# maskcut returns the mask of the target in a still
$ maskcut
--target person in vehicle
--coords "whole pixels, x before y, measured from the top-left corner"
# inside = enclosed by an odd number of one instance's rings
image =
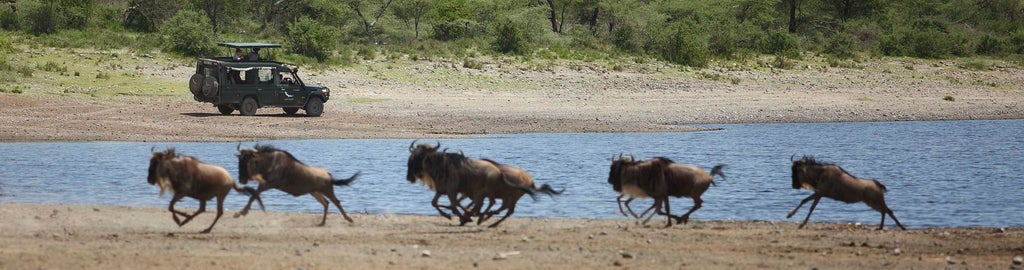
[[[248,56],[248,60],[251,61],[258,61],[259,59],[259,48],[253,48],[249,55]]]
[[[233,59],[233,60],[238,61],[240,61],[244,59],[243,57],[244,57],[240,48],[236,48],[235,53]]]

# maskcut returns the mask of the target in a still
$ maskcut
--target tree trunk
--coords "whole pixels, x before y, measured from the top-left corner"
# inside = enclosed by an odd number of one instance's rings
[[[796,20],[797,0],[789,0],[789,29],[788,29],[790,33],[796,33],[796,26],[797,28]]]
[[[555,4],[553,0],[547,0],[547,3],[549,7],[549,18],[553,32],[558,33],[560,33],[559,25],[557,21]]]

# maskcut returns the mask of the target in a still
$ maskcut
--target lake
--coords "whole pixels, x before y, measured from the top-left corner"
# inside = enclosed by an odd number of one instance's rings
[[[725,162],[727,179],[721,179],[703,195],[704,207],[690,216],[694,220],[752,220],[801,221],[810,205],[806,205],[790,220],[784,216],[812,192],[791,189],[790,157],[807,155],[839,165],[856,176],[876,179],[888,186],[887,203],[904,225],[914,228],[945,226],[1024,226],[1024,120],[874,122],[705,125],[717,131],[672,133],[575,133],[484,135],[474,139],[442,139],[442,147],[464,152],[469,157],[486,158],[527,169],[538,183],[566,189],[565,194],[556,197],[538,196],[536,202],[525,196],[519,203],[514,217],[622,218],[615,203],[616,194],[607,182],[610,159],[622,153],[645,159],[659,155],[706,168]],[[171,195],[158,196],[159,188],[146,183],[148,162],[153,146],[159,151],[169,147],[225,168],[237,178],[236,143],[176,142],[16,142],[0,144],[0,202],[88,204],[166,207]],[[307,164],[328,169],[337,177],[347,177],[359,170],[363,174],[351,186],[334,188],[348,212],[437,215],[429,204],[434,194],[421,184],[411,184],[404,179],[410,139],[343,139],[339,140],[273,140],[241,143],[243,147],[267,143],[288,151]],[[881,215],[862,203],[847,204],[825,198],[818,206],[810,221],[853,222],[876,225]],[[310,196],[293,197],[275,189],[262,194],[268,210],[319,213],[323,208]],[[689,198],[672,198],[673,213],[682,214],[693,205]],[[226,201],[226,208],[238,211],[248,198],[233,193]],[[631,205],[638,211],[647,208],[652,200],[637,200]],[[197,207],[196,201],[186,198],[177,206]]]

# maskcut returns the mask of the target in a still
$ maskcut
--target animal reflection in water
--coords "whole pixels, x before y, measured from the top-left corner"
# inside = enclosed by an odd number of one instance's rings
[[[168,207],[176,224],[182,226],[186,224],[199,214],[205,211],[206,201],[216,197],[217,207],[217,213],[216,217],[209,227],[202,231],[202,233],[209,233],[223,214],[223,202],[228,193],[233,189],[247,195],[251,196],[251,188],[247,189],[242,186],[237,185],[224,168],[203,162],[197,158],[177,154],[174,148],[170,148],[163,152],[153,152],[148,170],[147,180],[149,184],[159,186],[161,196],[167,188],[174,194]],[[191,214],[176,210],[173,205],[184,197],[190,197],[199,200],[199,208],[195,213]]]
[[[246,205],[235,217],[246,215],[254,200],[259,202],[261,209],[265,209],[261,200],[259,194],[269,189],[278,189],[294,196],[309,194],[315,198],[323,207],[323,215],[320,226],[325,224],[329,206],[328,199],[337,207],[345,219],[350,222],[354,222],[346,213],[335,194],[333,187],[349,185],[361,174],[357,172],[347,179],[334,179],[332,174],[325,169],[309,166],[300,161],[287,151],[281,150],[268,145],[257,145],[253,148],[246,148],[242,149],[239,144],[237,156],[239,160],[239,181],[245,185],[250,179],[259,183],[258,187]]]
[[[813,191],[814,193],[801,201],[799,205],[786,216],[790,219],[806,202],[814,200],[806,217],[798,228],[804,228],[819,201],[823,196],[847,203],[864,202],[873,209],[881,213],[881,220],[878,229],[883,229],[886,214],[890,216],[901,229],[906,230],[894,215],[893,211],[886,205],[884,196],[887,188],[877,180],[857,178],[837,165],[819,162],[807,155],[798,160],[791,160],[792,166],[792,188],[797,189],[805,188]]]
[[[725,178],[722,169],[727,165],[721,164],[712,167],[710,174],[697,166],[677,163],[665,157],[657,157],[647,160],[637,160],[631,156],[625,157],[620,154],[618,158],[613,157],[609,174],[608,183],[612,185],[614,190],[620,193],[616,200],[621,213],[628,216],[622,207],[621,199],[626,196],[630,197],[625,201],[626,208],[633,217],[641,218],[651,210],[656,210],[643,223],[647,223],[655,214],[668,216],[666,227],[672,226],[672,220],[674,217],[677,223],[687,223],[690,215],[701,207],[703,202],[701,196],[711,185],[715,185],[713,178],[714,174]],[[676,216],[671,215],[669,197],[689,197],[693,199],[694,205],[689,211],[682,215]],[[638,216],[629,208],[629,203],[635,198],[649,198],[656,200],[653,204]]]
[[[496,227],[514,213],[517,202],[525,193],[534,197],[537,192],[553,195],[561,194],[562,191],[556,191],[546,184],[537,189],[532,178],[524,169],[486,159],[474,159],[466,157],[461,153],[449,153],[445,151],[438,151],[441,145],[418,144],[414,142],[409,145],[410,156],[407,165],[407,181],[414,184],[417,179],[436,193],[431,203],[441,216],[451,219],[446,209],[459,218],[460,226],[470,222],[473,216],[478,216],[477,225],[502,211],[506,211],[506,215],[488,227]],[[449,205],[440,205],[438,201],[443,195],[448,197]],[[491,210],[497,199],[502,199],[502,206],[495,210]],[[472,199],[468,206],[462,206],[458,203],[465,198]],[[489,204],[486,210],[482,210],[484,199],[489,199]]]

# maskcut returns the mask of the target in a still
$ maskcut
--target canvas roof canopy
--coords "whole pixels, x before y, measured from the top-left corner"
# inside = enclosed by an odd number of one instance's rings
[[[217,44],[220,46],[232,48],[279,48],[282,46],[279,44],[270,43],[248,42],[221,42]]]

